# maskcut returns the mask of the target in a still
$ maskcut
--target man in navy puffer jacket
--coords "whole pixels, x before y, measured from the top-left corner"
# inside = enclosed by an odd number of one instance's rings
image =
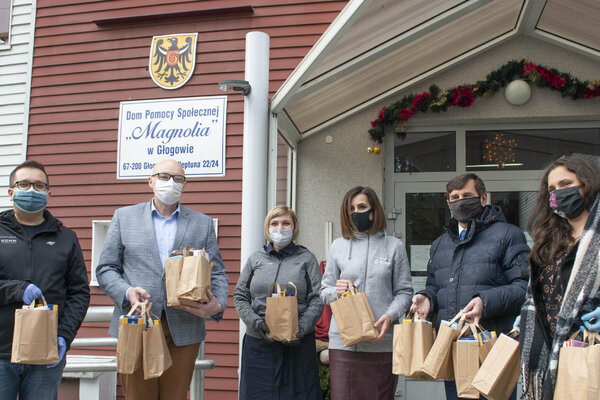
[[[525,299],[527,284],[527,262],[529,251],[524,234],[519,228],[506,222],[504,215],[499,207],[487,204],[487,196],[484,183],[477,175],[471,173],[458,176],[449,181],[446,187],[448,205],[453,217],[440,236],[431,245],[426,289],[416,294],[413,298],[411,309],[422,315],[437,312],[437,327],[441,320],[450,320],[461,310],[465,311],[467,322],[478,322],[487,330],[505,333],[511,330],[513,323]],[[448,392],[447,384],[447,398],[457,398]]]

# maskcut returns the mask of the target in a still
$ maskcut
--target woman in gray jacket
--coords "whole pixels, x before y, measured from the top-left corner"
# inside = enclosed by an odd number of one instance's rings
[[[358,290],[366,293],[376,320],[375,325],[379,330],[380,334],[374,341],[361,343],[348,347],[343,346],[334,317],[331,322],[329,333],[330,376],[332,400],[343,399],[393,399],[396,379],[392,372],[392,348],[393,330],[391,325],[400,318],[411,303],[413,292],[410,270],[404,245],[399,239],[387,235],[385,231],[386,223],[384,211],[374,189],[359,186],[350,190],[343,199],[340,213],[342,237],[335,240],[331,246],[321,286],[321,299],[328,305],[348,289],[348,281],[353,282]]]
[[[321,400],[321,395],[315,341],[315,325],[322,313],[323,305],[319,297],[321,275],[318,263],[314,255],[304,247],[296,245],[293,240],[298,236],[298,220],[293,210],[285,206],[275,206],[265,218],[264,233],[268,243],[265,247],[250,256],[239,278],[233,295],[235,308],[247,329],[243,340],[239,395],[240,400],[258,399],[263,400],[275,399],[298,400]],[[293,282],[297,289],[299,331],[296,340],[288,342],[277,342],[268,337],[269,330],[265,322],[266,300],[270,285],[276,281],[283,287],[288,282]]]

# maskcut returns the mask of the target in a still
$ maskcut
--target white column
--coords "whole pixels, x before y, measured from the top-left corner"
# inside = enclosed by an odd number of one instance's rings
[[[246,36],[245,80],[250,83],[251,90],[244,100],[243,157],[241,239],[241,272],[250,254],[261,248],[265,242],[263,230],[264,219],[266,214],[267,198],[268,131],[269,109],[268,97],[269,73],[269,36],[262,32],[249,32]],[[242,339],[246,330],[244,324],[240,320],[240,355],[241,351]]]

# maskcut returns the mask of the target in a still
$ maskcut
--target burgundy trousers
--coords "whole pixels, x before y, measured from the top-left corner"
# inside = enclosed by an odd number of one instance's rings
[[[330,376],[331,400],[363,400],[367,399],[388,400],[393,400],[397,378],[392,372],[392,352],[357,352],[329,349],[330,363]]]

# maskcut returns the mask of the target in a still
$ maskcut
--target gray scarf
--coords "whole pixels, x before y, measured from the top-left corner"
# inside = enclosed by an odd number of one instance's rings
[[[532,293],[531,278],[526,301],[521,312],[521,352],[523,387],[524,393],[521,399],[534,400],[552,400],[557,374],[559,353],[564,341],[578,328],[580,316],[592,310],[600,304],[600,294],[598,290],[600,283],[600,223],[599,196],[597,196],[590,210],[590,214],[580,240],[569,281],[563,297],[551,347],[547,346],[544,336],[543,327],[536,316],[536,312]]]

